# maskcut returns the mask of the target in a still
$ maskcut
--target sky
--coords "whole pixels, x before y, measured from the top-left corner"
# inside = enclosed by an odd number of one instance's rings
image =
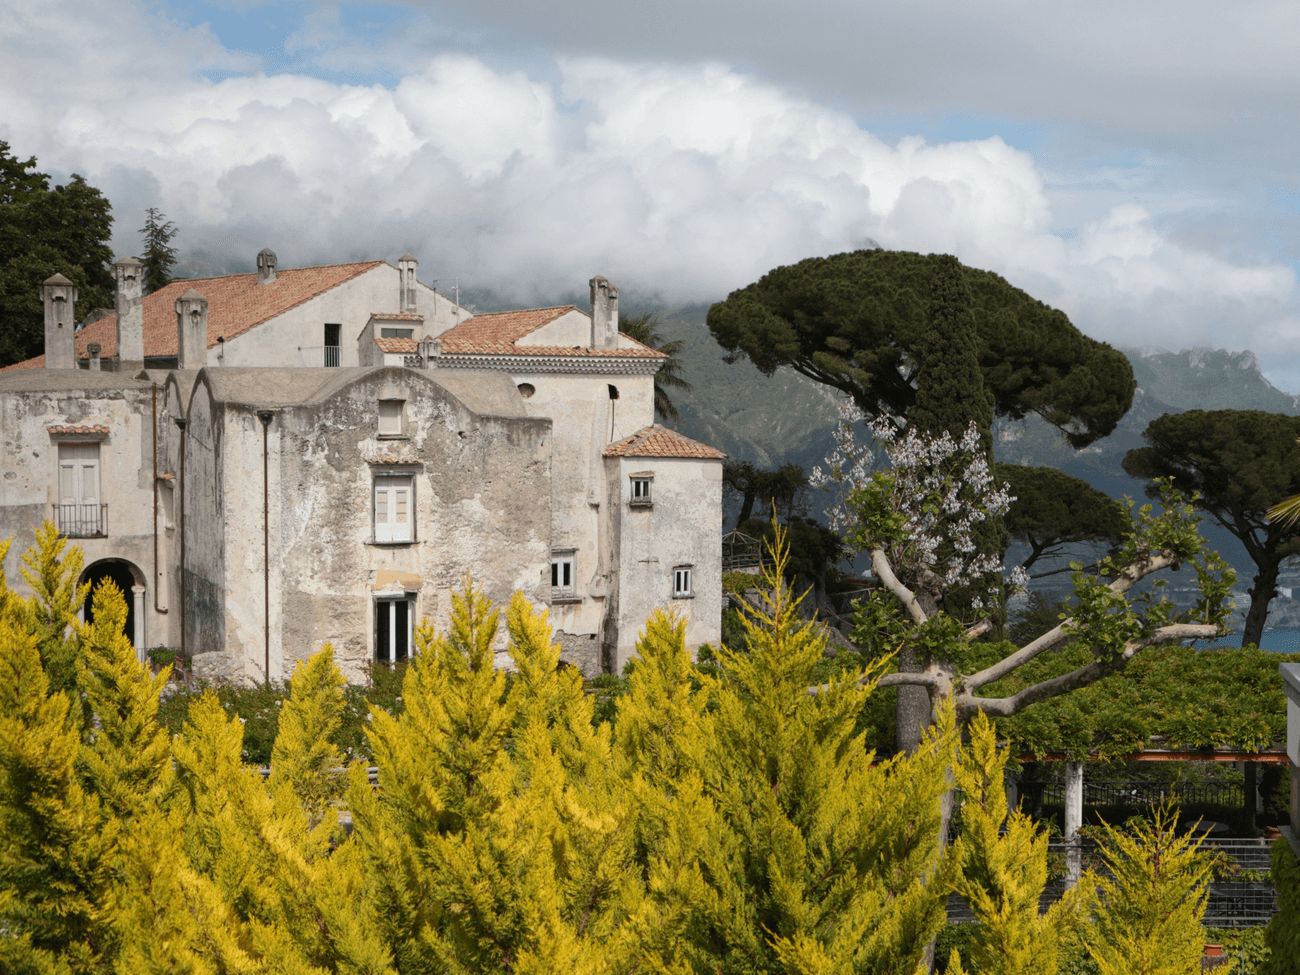
[[[113,201],[117,255],[138,254],[145,208],[158,206],[177,226],[181,268],[195,274],[251,270],[256,252],[269,245],[284,267],[417,255],[421,280],[507,304],[539,304],[584,294],[589,277],[604,273],[633,305],[718,301],[778,265],[866,246],[953,254],[1064,310],[1085,333],[1114,344],[1251,349],[1278,388],[1300,393],[1300,57],[1300,4],[1277,2],[1055,0],[804,0],[671,0],[634,4],[516,0],[390,0],[336,4],[266,0],[0,0],[0,138],[58,180],[79,172]]]

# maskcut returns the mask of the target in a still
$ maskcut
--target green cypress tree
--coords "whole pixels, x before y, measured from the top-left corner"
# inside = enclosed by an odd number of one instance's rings
[[[1295,854],[1286,839],[1277,839],[1273,845],[1271,863],[1271,879],[1278,896],[1278,911],[1270,921],[1265,932],[1265,941],[1270,953],[1260,968],[1259,975],[1300,975],[1300,859]]]
[[[140,230],[144,245],[141,260],[144,266],[143,290],[145,294],[156,292],[172,281],[171,271],[176,262],[176,249],[169,244],[179,231],[158,208],[147,208],[145,224]]]

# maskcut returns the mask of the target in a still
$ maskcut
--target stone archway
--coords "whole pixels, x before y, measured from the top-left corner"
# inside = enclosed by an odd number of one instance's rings
[[[137,566],[123,559],[110,558],[95,562],[84,571],[80,581],[92,585],[83,610],[83,618],[88,623],[94,621],[93,593],[103,580],[109,579],[121,590],[126,603],[127,611],[123,632],[137,650],[137,655],[142,657],[145,637],[143,622],[144,612],[144,578]]]

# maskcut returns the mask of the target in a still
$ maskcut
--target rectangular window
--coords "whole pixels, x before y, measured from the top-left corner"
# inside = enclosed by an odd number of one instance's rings
[[[391,665],[408,659],[413,645],[414,601],[408,597],[388,599],[380,599],[375,601],[375,661]]]
[[[414,328],[387,328],[381,327],[380,332],[380,338],[413,339]]]
[[[378,543],[391,543],[410,542],[414,540],[414,485],[412,476],[385,475],[376,477],[374,481],[374,541]]]
[[[631,480],[631,504],[635,506],[649,506],[652,502],[651,497],[652,477],[644,475],[632,475]]]
[[[674,569],[673,592],[673,598],[693,598],[692,579],[692,566],[679,566]]]
[[[401,436],[403,431],[404,400],[380,400],[378,406],[378,433],[382,436]]]
[[[570,598],[575,595],[575,583],[574,560],[573,553],[553,554],[551,564],[551,581],[553,597]]]
[[[69,537],[98,537],[105,534],[104,513],[100,498],[100,443],[60,443],[58,447],[58,500],[55,507],[56,523],[61,533]]]

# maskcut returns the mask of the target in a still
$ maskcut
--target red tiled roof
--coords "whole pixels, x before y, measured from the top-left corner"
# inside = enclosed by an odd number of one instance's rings
[[[662,357],[662,353],[636,342],[629,348],[601,349],[586,347],[516,345],[519,339],[576,309],[576,305],[561,306],[478,315],[459,324],[440,336],[441,354],[514,355],[648,357]]]
[[[109,429],[105,426],[96,425],[94,426],[49,426],[48,433],[55,435],[78,434],[99,434],[108,435]]]
[[[256,273],[174,281],[143,299],[144,355],[149,356],[171,356],[178,354],[175,300],[192,287],[209,301],[207,348],[214,347],[219,336],[229,340],[272,318],[385,263],[381,261],[368,262],[278,271],[275,282],[258,286]],[[99,342],[104,357],[116,355],[116,314],[110,314],[80,330],[75,337],[77,358],[88,358],[88,343]],[[5,369],[44,368],[44,355],[10,366]]]
[[[645,457],[725,459],[726,455],[720,451],[658,424],[654,424],[606,447],[602,454],[607,457]]]
[[[413,338],[381,338],[374,339],[378,347],[386,353],[400,353],[413,354],[417,352],[417,341]]]

